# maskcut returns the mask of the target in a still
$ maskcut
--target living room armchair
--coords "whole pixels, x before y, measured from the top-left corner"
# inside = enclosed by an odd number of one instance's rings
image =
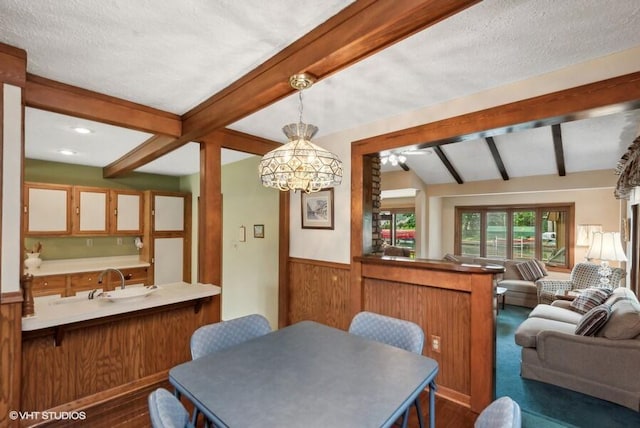
[[[600,287],[600,277],[599,273],[600,265],[586,262],[580,262],[575,265],[571,273],[569,280],[562,280],[540,279],[536,283],[538,299],[538,303],[551,304],[556,298],[555,296],[558,291],[569,290],[584,289],[590,287]],[[625,271],[620,268],[611,268],[610,283],[613,288],[617,288],[621,280],[625,275]]]

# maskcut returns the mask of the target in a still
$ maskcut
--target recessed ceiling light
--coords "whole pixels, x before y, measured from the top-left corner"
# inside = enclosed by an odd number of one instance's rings
[[[82,134],[89,134],[94,132],[90,129],[85,127],[81,127],[77,126],[79,127],[73,127],[72,129],[76,132]]]
[[[59,152],[57,153],[63,154],[61,155],[72,156],[76,154],[76,152],[75,151],[67,149],[61,149],[57,151]]]

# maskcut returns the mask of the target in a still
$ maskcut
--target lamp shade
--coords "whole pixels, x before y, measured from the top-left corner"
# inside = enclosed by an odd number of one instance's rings
[[[616,232],[593,232],[591,245],[586,256],[587,259],[596,259],[606,261],[626,261],[627,259],[623,250],[620,237],[620,233]]]
[[[259,174],[263,185],[285,191],[291,190],[295,191],[300,190],[310,193],[319,191],[324,188],[333,187],[340,184],[342,179],[342,163],[336,155],[312,143],[310,139],[317,130],[316,126],[300,123],[287,125],[282,129],[290,140],[286,144],[267,153],[262,159],[259,165]]]

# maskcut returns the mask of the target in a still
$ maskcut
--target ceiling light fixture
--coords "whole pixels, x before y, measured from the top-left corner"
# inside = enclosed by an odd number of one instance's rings
[[[312,76],[305,74],[298,74],[290,77],[289,82],[294,89],[298,90],[299,102],[299,122],[283,126],[283,131],[289,140],[286,144],[267,153],[262,159],[259,165],[259,174],[263,185],[285,191],[291,190],[295,191],[300,190],[310,193],[342,184],[342,163],[338,156],[314,144],[310,141],[319,129],[314,125],[303,123],[302,118],[303,109],[302,96],[302,91],[312,86],[315,80]]]
[[[68,149],[62,149],[58,150],[58,154],[59,153],[66,156],[72,156],[76,154],[76,152],[72,150]]]
[[[76,133],[83,134],[90,134],[94,132],[91,129],[84,127],[77,126],[72,128]]]
[[[404,155],[389,154],[391,155],[381,157],[380,161],[384,166],[388,163],[392,165],[393,166],[398,166],[399,163],[405,163],[407,159]]]

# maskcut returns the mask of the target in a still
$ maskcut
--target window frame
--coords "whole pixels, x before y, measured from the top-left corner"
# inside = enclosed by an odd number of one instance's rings
[[[548,204],[524,204],[502,205],[460,206],[455,206],[454,239],[454,248],[455,254],[462,254],[462,240],[461,221],[463,213],[480,213],[480,240],[479,247],[480,253],[479,257],[486,257],[487,233],[487,212],[507,212],[507,222],[506,226],[508,244],[505,259],[513,259],[513,213],[520,211],[535,211],[535,230],[542,230],[542,213],[548,211],[566,211],[567,217],[565,234],[566,254],[564,264],[547,265],[552,270],[569,271],[574,265],[575,203],[550,203]],[[542,233],[535,233],[535,258],[542,260]]]
[[[415,209],[407,207],[405,208],[394,208],[380,209],[379,218],[378,220],[379,224],[384,220],[388,220],[387,215],[391,216],[390,222],[391,226],[391,233],[390,237],[391,243],[390,245],[395,246],[397,245],[396,240],[396,214],[413,214],[415,217]],[[413,247],[402,247],[406,248],[410,248],[415,250],[417,242],[414,239],[414,243]],[[382,229],[383,228],[379,227],[381,236],[382,234]]]

